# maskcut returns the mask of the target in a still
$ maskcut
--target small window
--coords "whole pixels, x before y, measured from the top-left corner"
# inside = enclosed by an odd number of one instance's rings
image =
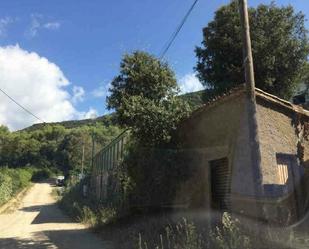
[[[286,164],[278,163],[278,176],[279,180],[278,184],[285,185],[287,183],[288,179],[288,165]]]
[[[295,179],[289,179],[293,177],[292,176],[293,166],[296,160],[295,155],[283,154],[284,153],[279,153],[275,156],[277,157],[277,179],[276,184],[281,185],[286,185]]]

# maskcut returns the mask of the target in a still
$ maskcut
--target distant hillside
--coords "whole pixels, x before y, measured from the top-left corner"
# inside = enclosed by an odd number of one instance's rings
[[[92,119],[74,120],[58,122],[47,123],[47,124],[52,125],[61,125],[68,129],[80,127],[86,125],[93,125],[98,122],[104,124],[105,126],[116,125],[117,125],[117,121],[116,116],[113,112],[112,114],[109,114],[101,116],[93,120]],[[182,98],[187,101],[193,109],[197,108],[204,103],[203,99],[205,95],[205,91],[201,90],[203,91],[199,91],[185,94],[178,96]],[[23,131],[33,131],[42,128],[44,124],[40,123],[38,124],[34,124],[22,130]]]
[[[104,115],[95,119],[72,120],[68,121],[56,122],[47,123],[47,124],[52,125],[61,125],[68,129],[73,128],[81,127],[82,126],[88,125],[90,126],[95,124],[96,123],[101,123],[105,125],[105,126],[116,125],[117,123],[116,118],[114,113],[110,114]],[[33,131],[39,129],[40,129],[45,125],[42,123],[38,123],[40,124],[34,124],[22,130],[25,131]]]
[[[179,96],[180,97],[187,101],[191,106],[194,110],[195,109],[206,103],[214,98],[215,98],[216,94],[215,93],[212,89],[206,89],[204,90],[198,91],[189,93]]]
[[[197,108],[205,102],[203,101],[204,95],[204,90],[200,90],[202,91],[193,92],[184,94],[179,96],[181,98],[184,100],[186,100],[192,108]]]

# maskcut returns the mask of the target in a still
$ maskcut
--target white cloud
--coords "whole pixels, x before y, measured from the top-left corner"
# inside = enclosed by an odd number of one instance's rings
[[[92,91],[92,95],[97,98],[103,98],[109,95],[109,89],[111,85],[109,82],[108,84],[102,85]]]
[[[65,88],[70,84],[59,67],[53,63],[33,52],[28,52],[17,46],[0,47],[0,87],[21,104],[46,122],[52,122],[72,119],[80,116],[79,113],[74,107],[71,102],[71,97]],[[27,113],[0,92],[0,124],[6,125],[12,130],[21,129],[39,121]]]
[[[3,37],[7,35],[7,31],[8,25],[11,25],[9,24],[13,23],[13,19],[9,17],[3,17],[5,18],[0,18],[0,37]]]
[[[90,107],[88,111],[83,113],[81,111],[80,116],[80,118],[83,119],[89,119],[98,117],[98,111],[95,109],[91,107]]]
[[[47,22],[49,23],[45,23],[43,26],[44,28],[52,30],[56,30],[60,28],[60,23],[58,22]]]
[[[190,73],[192,74],[187,74],[180,79],[178,84],[180,88],[181,94],[198,91],[204,89],[204,87],[198,79],[194,73]]]
[[[31,16],[31,22],[30,27],[28,31],[28,34],[32,37],[36,36],[41,26],[39,19],[42,17],[41,15],[33,14]]]
[[[44,19],[43,15],[39,14],[32,14],[31,17],[31,23],[29,29],[25,32],[31,37],[35,37],[38,33],[39,31],[44,29],[49,30],[55,30],[59,29],[61,25],[60,22],[57,21],[49,22],[44,21]]]
[[[73,86],[73,95],[72,99],[73,103],[82,102],[84,99],[85,92],[83,88],[80,86]]]

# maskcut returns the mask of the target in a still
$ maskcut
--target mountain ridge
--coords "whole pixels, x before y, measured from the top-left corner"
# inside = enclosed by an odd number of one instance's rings
[[[41,123],[34,124],[23,129],[19,130],[20,131],[32,131],[40,129],[45,125],[50,125],[54,126],[56,125],[60,125],[68,129],[71,129],[87,125],[91,126],[96,124],[97,123],[101,123],[105,125],[105,126],[116,125],[118,124],[116,115],[115,113],[111,113],[109,114],[103,115],[93,119],[70,120],[57,122]],[[196,108],[204,103],[204,96],[205,90],[200,90],[202,91],[198,91],[184,94],[179,96],[181,98],[187,101],[189,105],[193,108]]]

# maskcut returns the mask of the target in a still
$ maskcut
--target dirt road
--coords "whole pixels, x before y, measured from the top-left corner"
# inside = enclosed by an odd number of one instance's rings
[[[51,195],[52,187],[50,183],[36,183],[25,196],[19,208],[13,213],[0,215],[0,249],[87,249],[107,249],[112,248],[110,243],[101,241],[96,235],[88,231],[82,224],[72,222],[71,219],[64,215],[59,209]]]

